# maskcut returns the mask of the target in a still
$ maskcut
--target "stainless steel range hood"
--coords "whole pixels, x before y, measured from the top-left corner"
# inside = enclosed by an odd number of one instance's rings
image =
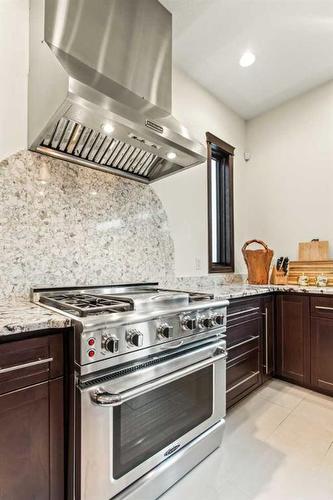
[[[157,0],[30,0],[30,50],[28,142],[31,150],[89,167],[132,178],[147,183],[205,161],[205,147],[190,137],[189,132],[171,116],[172,56],[172,16]]]

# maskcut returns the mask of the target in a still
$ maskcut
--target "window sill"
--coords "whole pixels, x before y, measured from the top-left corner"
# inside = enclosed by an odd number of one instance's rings
[[[212,264],[210,263],[208,272],[211,273],[234,273],[234,266],[223,266],[216,264]]]

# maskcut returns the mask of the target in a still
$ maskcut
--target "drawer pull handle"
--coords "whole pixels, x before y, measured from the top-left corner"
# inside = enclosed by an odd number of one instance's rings
[[[0,375],[4,373],[6,373],[22,369],[39,365],[49,363],[53,361],[53,360],[52,356],[51,358],[39,359],[35,361],[22,364],[9,367],[5,368],[0,368]]]
[[[326,310],[333,311],[333,307],[321,306],[315,306],[316,309],[321,310]]]
[[[243,315],[245,314],[254,312],[259,310],[259,307],[252,307],[254,308],[245,309],[247,310],[240,311],[233,313],[227,314],[227,318],[239,315]]]
[[[270,374],[269,373],[269,356],[268,337],[268,309],[269,308],[265,307],[265,311],[263,314],[263,315],[265,319],[265,362],[266,362],[264,366],[266,375]]]
[[[237,365],[239,360],[243,358],[250,353],[251,353],[258,349],[256,348],[254,348],[247,352],[245,352],[233,358],[228,361],[227,360],[226,366],[227,364],[226,368],[229,369]]]
[[[232,346],[226,349],[229,351],[250,342],[259,338],[259,335],[255,336],[252,336],[248,339]]]
[[[248,377],[239,382],[230,388],[226,391],[227,394],[240,386],[246,382],[259,375],[259,373],[261,372],[258,371],[254,372]]]

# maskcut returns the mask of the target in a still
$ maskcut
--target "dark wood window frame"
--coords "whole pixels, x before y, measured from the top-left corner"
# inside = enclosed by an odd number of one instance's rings
[[[233,161],[235,148],[212,134],[206,131],[207,151],[207,174],[208,196],[208,237],[209,273],[229,273],[234,272],[234,214],[233,191]],[[211,187],[212,181],[211,175],[212,165],[212,158],[219,159],[219,156],[227,160],[227,166],[229,170],[228,182],[229,200],[229,208],[230,216],[229,221],[230,239],[228,251],[230,257],[227,262],[213,262],[212,253],[212,191]],[[223,224],[222,206],[221,203],[217,216],[219,227]],[[221,245],[226,244],[221,241],[221,235],[218,246],[218,253],[221,255],[222,250]]]

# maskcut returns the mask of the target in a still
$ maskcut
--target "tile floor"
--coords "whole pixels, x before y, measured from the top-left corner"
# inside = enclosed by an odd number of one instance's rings
[[[246,399],[239,403],[228,412],[225,436],[223,445],[161,497],[161,500],[287,500],[333,500],[333,399],[278,380],[272,380]]]

